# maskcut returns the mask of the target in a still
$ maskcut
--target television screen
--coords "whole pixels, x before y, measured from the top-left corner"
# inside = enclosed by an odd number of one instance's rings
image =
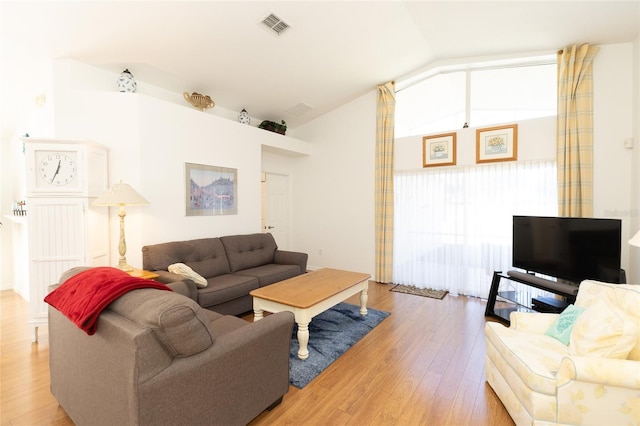
[[[512,263],[514,267],[578,283],[585,279],[593,279],[606,282],[620,283],[621,241],[621,221],[617,219],[603,219],[529,216],[513,216],[513,252]]]

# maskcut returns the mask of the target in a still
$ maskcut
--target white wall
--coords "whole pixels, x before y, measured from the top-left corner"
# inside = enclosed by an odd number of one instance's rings
[[[0,291],[13,288],[14,287],[13,266],[13,246],[12,241],[13,231],[11,222],[3,215],[12,215],[11,209],[12,203],[17,199],[13,196],[11,176],[9,173],[3,173],[0,177],[0,203],[2,207],[0,209],[0,240]],[[13,155],[9,155],[12,149],[9,139],[0,141],[0,169],[4,171],[12,168]]]
[[[555,159],[556,155],[555,141],[556,137],[556,116],[526,120],[518,122],[518,151],[517,155],[518,161],[525,161]],[[395,152],[395,170],[409,170],[422,169],[422,135],[400,138],[396,139]],[[455,130],[456,134],[457,155],[456,166],[476,165],[476,128],[470,127],[468,128]]]
[[[15,134],[10,137],[0,141],[0,221],[3,225],[0,229],[0,290],[13,289],[22,295],[26,294],[27,288],[26,278],[20,275],[14,276],[14,269],[22,269],[26,263],[26,259],[14,256],[14,253],[24,251],[26,236],[26,226],[14,223],[8,216],[13,216],[12,205],[14,201],[25,200],[26,191],[24,179],[25,171],[22,136],[27,133],[32,137],[41,137],[45,138],[53,136],[53,111],[51,99],[52,79],[50,66],[42,70],[42,82],[41,93],[45,101],[45,105],[36,105],[35,98],[31,109],[21,119]]]
[[[187,239],[243,233],[260,232],[260,193],[261,147],[257,133],[267,133],[229,120],[205,115],[194,109],[157,101],[146,97],[141,104],[140,122],[141,126],[141,187],[151,204],[144,212],[143,243],[150,244],[182,239]],[[238,215],[204,216],[185,216],[186,187],[185,182],[185,162],[237,169],[238,187]]]
[[[69,59],[58,59],[52,64],[55,76],[54,83],[55,91],[59,93],[60,89],[91,90],[106,92],[113,92],[118,90],[116,82],[118,75],[108,71]],[[149,84],[142,80],[134,73],[137,84],[136,93],[145,95],[181,106],[189,106],[182,93],[176,93],[160,87]],[[217,104],[214,108],[203,111],[204,114],[216,116],[233,120],[237,119],[240,111],[229,110]],[[257,126],[262,120],[258,118],[252,117],[251,126]],[[91,102],[86,108],[95,103]]]
[[[296,135],[314,143],[314,156],[301,161],[296,170],[294,210],[296,228],[295,243],[306,250],[310,256],[310,266],[343,267],[371,273],[374,269],[374,234],[373,217],[375,122],[376,93],[373,87],[371,92],[352,102],[296,129]],[[623,217],[623,269],[630,269],[629,251],[626,242],[630,236],[630,212],[634,211],[631,204],[631,151],[623,149],[623,140],[634,134],[632,119],[632,89],[637,94],[638,88],[633,89],[632,76],[639,73],[633,67],[633,45],[627,44],[602,46],[594,61],[594,99],[595,155],[599,157],[595,160],[594,207],[596,217]],[[519,159],[555,158],[555,121],[552,117],[519,122]],[[410,169],[421,168],[422,149],[420,137],[398,139],[395,152],[397,167]],[[475,128],[458,130],[458,164],[475,164]],[[640,142],[636,139],[636,147],[633,152],[640,150]],[[617,210],[628,214],[614,215]],[[639,184],[634,183],[635,193]]]
[[[631,203],[632,165],[634,150],[624,148],[624,140],[633,137],[633,45],[629,43],[602,46],[594,60],[594,202],[594,217],[617,218],[622,219],[622,249],[623,269],[630,270],[629,247],[627,242],[631,236],[631,219],[634,214]]]
[[[295,160],[295,180],[293,186],[294,246],[309,253],[309,267],[333,267],[374,274],[374,173],[376,113],[376,92],[371,92],[295,130],[297,136],[314,144],[312,156]]]
[[[282,136],[197,110],[186,103],[182,105],[139,93],[118,93],[110,85],[107,90],[100,86],[103,82],[115,80],[115,76],[96,68],[72,61],[60,61],[54,69],[58,76],[56,88],[56,138],[89,139],[107,146],[109,150],[109,181],[111,185],[121,180],[128,183],[149,201],[150,206],[128,206],[126,220],[127,260],[133,267],[142,267],[141,249],[143,245],[177,240],[246,233],[260,232],[260,178],[263,144],[276,151],[293,150],[310,151],[305,142]],[[185,216],[185,162],[238,169],[238,214],[217,216]],[[110,230],[111,264],[117,264],[118,221],[117,209],[112,208]],[[68,78],[76,75],[82,75],[82,81]],[[92,86],[90,76],[99,83]]]
[[[2,176],[0,180],[0,200],[2,204],[2,211],[0,233],[0,290],[12,289],[26,299],[28,295],[27,274],[20,274],[14,275],[13,271],[22,270],[29,265],[26,257],[28,236],[27,231],[26,216],[13,216],[12,205],[13,201],[26,200],[26,186],[22,177],[26,175],[26,167],[23,149],[23,141],[16,136],[11,139],[3,142],[0,151],[0,165],[2,172]],[[27,204],[27,213],[31,207]]]
[[[640,33],[633,44],[633,69],[632,73],[633,79],[633,120],[633,129],[632,131],[634,144],[632,164],[630,180],[631,182],[631,230],[630,235],[633,235],[640,230]],[[640,284],[640,248],[631,246],[630,248],[630,255],[628,275],[628,282],[638,284]]]
[[[365,95],[295,130],[295,135],[313,146],[313,155],[287,157],[260,150],[262,145],[275,146],[287,138],[204,113],[177,102],[175,93],[156,96],[161,89],[146,88],[140,80],[138,94],[115,93],[115,75],[78,63],[61,61],[56,70],[56,137],[74,139],[88,138],[110,147],[110,184],[121,179],[129,183],[151,202],[150,206],[129,208],[127,216],[128,261],[135,266],[141,265],[140,251],[141,245],[176,239],[260,231],[260,171],[290,174],[293,194],[293,230],[292,250],[308,251],[310,267],[333,267],[374,273],[374,170],[376,93],[374,87]],[[637,218],[640,207],[640,187],[638,176],[640,141],[638,134],[640,92],[638,85],[640,42],[602,47],[595,60],[595,198],[596,216],[615,210],[623,212],[624,242],[630,237],[631,220],[636,220],[634,231],[640,228]],[[181,210],[184,206],[184,161],[238,168],[240,182],[239,213],[236,217],[185,217]],[[539,156],[549,158],[554,135],[545,119],[520,122],[519,159]],[[420,168],[421,138],[398,142],[397,155],[399,164],[409,168]],[[460,131],[459,164],[474,164],[474,128]],[[638,267],[639,249],[631,262],[628,248],[624,247],[623,268],[634,271],[635,282],[640,282]],[[116,211],[112,211],[111,244],[114,253],[118,237]],[[623,139],[635,137],[636,148],[627,151],[622,147]],[[301,150],[311,155],[310,147],[297,140],[293,145],[305,145]],[[157,100],[164,96],[171,97],[175,102]],[[112,265],[118,256],[112,252]]]

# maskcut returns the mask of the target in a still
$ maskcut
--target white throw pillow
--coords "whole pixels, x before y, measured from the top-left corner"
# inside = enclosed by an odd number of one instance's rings
[[[577,318],[571,333],[569,350],[571,354],[584,356],[610,358],[626,359],[637,341],[638,328],[633,319],[603,300],[600,300],[586,308],[582,314]]]
[[[207,286],[207,280],[203,277],[195,272],[188,266],[183,263],[176,263],[168,266],[168,271],[175,274],[181,275],[187,278],[192,280],[199,288],[203,288]]]

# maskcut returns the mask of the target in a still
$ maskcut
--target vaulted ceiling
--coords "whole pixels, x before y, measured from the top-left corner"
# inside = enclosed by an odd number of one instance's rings
[[[640,25],[640,1],[265,1],[4,1],[0,2],[1,28],[1,68],[0,105],[3,138],[10,134],[20,115],[33,105],[34,97],[43,91],[43,76],[52,58],[70,58],[118,73],[127,67],[139,80],[179,93],[197,91],[211,96],[219,106],[236,111],[246,108],[253,117],[276,120],[285,119],[293,128],[374,89],[376,85],[408,74],[422,67],[449,59],[541,52],[548,53],[574,43],[608,44],[635,41]],[[290,26],[278,36],[260,22],[271,13]]]

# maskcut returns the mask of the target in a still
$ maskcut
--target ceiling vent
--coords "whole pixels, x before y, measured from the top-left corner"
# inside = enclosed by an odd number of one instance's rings
[[[289,108],[284,112],[286,112],[290,114],[295,116],[299,116],[304,114],[313,109],[313,107],[312,106],[302,102],[296,105]]]
[[[261,24],[265,26],[270,32],[278,36],[282,35],[282,33],[286,31],[290,26],[275,14],[271,13],[261,21]]]

